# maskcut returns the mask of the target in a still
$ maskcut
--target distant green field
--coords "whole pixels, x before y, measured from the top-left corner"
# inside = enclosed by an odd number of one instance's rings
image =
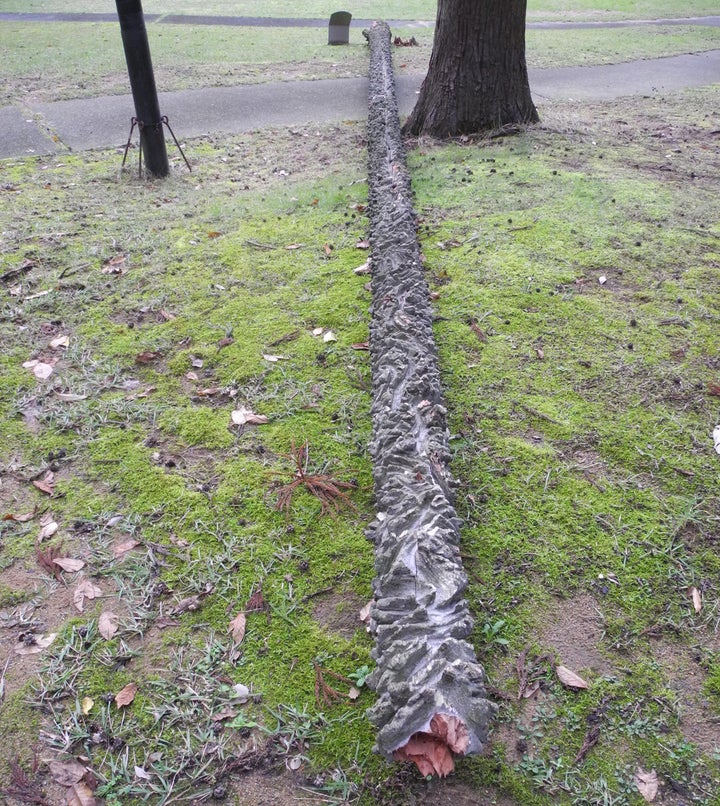
[[[683,3],[676,0],[615,0],[599,3],[588,0],[528,0],[528,20],[553,19],[649,19],[711,15],[719,13],[717,0],[689,0]],[[313,17],[324,18],[329,15],[329,7],[325,0],[300,0],[291,4],[280,0],[146,0],[143,5],[145,13],[164,14],[195,14],[262,17]],[[356,18],[415,19],[434,20],[437,4],[431,0],[355,0],[344,5]],[[3,0],[1,10],[7,12],[107,12],[115,7],[106,0]]]

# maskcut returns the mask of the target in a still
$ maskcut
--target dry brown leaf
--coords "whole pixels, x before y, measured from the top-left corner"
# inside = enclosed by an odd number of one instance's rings
[[[213,396],[217,394],[222,391],[222,387],[211,387],[195,391],[198,396]]]
[[[135,363],[140,364],[147,364],[152,362],[161,357],[161,353],[156,351],[144,351],[136,355],[135,359]]]
[[[199,595],[193,595],[180,600],[178,603],[173,609],[173,614],[178,615],[184,612],[189,611],[193,612],[197,610],[201,607],[201,600]]]
[[[355,350],[360,350],[365,351],[369,350],[369,342],[360,342],[351,344],[351,348]]]
[[[70,341],[69,336],[65,335],[59,335],[53,339],[49,343],[49,347],[55,349],[62,347],[69,347]]]
[[[171,312],[164,309],[160,309],[159,313],[161,318],[165,321],[171,321],[175,319],[176,315]]]
[[[35,487],[45,493],[51,496],[54,494],[54,474],[52,471],[48,471],[42,479],[37,479],[32,482]]]
[[[188,380],[195,382],[199,381],[199,377],[196,372],[190,371],[185,374],[185,378]]]
[[[347,697],[352,701],[357,700],[360,696],[361,692],[354,686],[350,688]]]
[[[98,802],[89,786],[83,781],[79,781],[66,790],[66,800],[67,806],[97,806]]]
[[[81,401],[86,400],[88,396],[84,394],[66,393],[59,392],[55,392],[56,397],[61,400],[65,402],[77,402]]]
[[[114,613],[110,611],[103,611],[98,620],[98,630],[102,636],[107,640],[111,640],[118,630],[118,625],[119,617]]]
[[[694,609],[696,613],[700,613],[703,607],[702,596],[701,591],[696,587],[694,586],[689,588],[689,594],[692,600]]]
[[[52,761],[49,765],[50,775],[57,784],[67,787],[71,786],[81,780],[85,774],[86,770],[85,766],[76,760],[72,759],[67,761]]]
[[[180,622],[168,616],[161,616],[154,622],[154,626],[161,630],[166,629],[172,627],[179,626]]]
[[[210,231],[207,233],[207,237],[211,239],[214,239],[222,236],[223,233],[220,231]]]
[[[2,521],[13,521],[23,523],[33,520],[37,513],[34,511],[30,513],[26,513],[19,515],[9,513],[3,516]]]
[[[267,424],[268,420],[267,416],[257,414],[246,408],[242,407],[239,409],[231,412],[231,417],[233,424],[240,426],[247,424],[256,425]]]
[[[56,534],[59,528],[58,523],[52,520],[44,524],[41,529],[38,536],[38,540],[42,541]]]
[[[23,642],[21,642],[15,646],[15,654],[25,656],[39,653],[52,644],[57,636],[57,633],[52,633],[45,636],[36,636],[33,643],[29,645]]]
[[[118,692],[115,698],[115,703],[118,708],[124,707],[132,703],[138,690],[137,683],[131,682]]]
[[[70,573],[74,573],[81,570],[86,564],[84,561],[78,559],[62,557],[52,559],[54,563],[64,570]]]
[[[231,622],[230,620],[228,627],[228,632],[232,633],[233,641],[236,644],[240,644],[244,639],[246,628],[246,615],[244,611],[240,611]]]
[[[356,244],[356,248],[361,249],[369,249],[370,247],[370,242],[367,240],[359,240]]]
[[[555,669],[558,678],[562,684],[568,687],[578,689],[588,689],[589,687],[587,683],[581,677],[571,670],[559,664]]]
[[[362,623],[369,624],[371,616],[371,611],[374,600],[370,600],[365,606],[363,606],[359,612],[359,619]]]
[[[302,248],[303,244],[301,243],[293,243],[286,246],[285,245],[285,249],[290,250],[296,250]]]
[[[121,557],[129,551],[140,545],[140,541],[133,538],[130,538],[114,546],[112,550],[114,558],[117,559]]]
[[[83,612],[86,598],[90,600],[103,595],[102,589],[97,586],[88,578],[83,578],[78,584],[74,590],[73,599],[75,607],[81,612]]]
[[[80,703],[82,712],[84,715],[88,715],[94,706],[95,702],[92,698],[86,696],[82,699]]]
[[[234,718],[238,714],[237,710],[230,708],[226,708],[211,717],[212,722],[218,722],[223,721],[226,719]]]
[[[658,777],[656,771],[652,770],[648,772],[644,771],[642,768],[638,768],[634,775],[634,781],[637,788],[643,798],[646,802],[652,802],[656,797],[659,790]]]
[[[217,344],[217,349],[219,350],[231,345],[234,343],[234,338],[230,336],[226,336],[219,340]]]

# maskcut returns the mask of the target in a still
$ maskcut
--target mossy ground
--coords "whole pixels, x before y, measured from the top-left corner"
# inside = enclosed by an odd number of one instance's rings
[[[718,199],[717,89],[656,98],[541,108],[544,124],[517,137],[414,147],[409,156],[429,285],[436,294],[436,336],[449,408],[470,600],[477,624],[473,640],[502,706],[495,740],[487,756],[463,761],[450,788],[421,781],[415,773],[375,758],[364,711],[373,698],[363,687],[358,701],[317,702],[315,664],[348,678],[370,663],[371,641],[356,613],[370,595],[373,558],[362,532],[372,515],[367,354],[368,278],[352,271],[366,259],[364,132],[354,124],[189,142],[192,175],[177,160],[168,181],[147,184],[118,171],[120,155],[104,152],[2,162],[1,435],[4,514],[38,513],[31,522],[1,521],[2,645],[10,658],[0,732],[26,768],[42,729],[41,758],[71,753],[89,757],[108,803],[127,804],[209,796],[240,756],[274,769],[299,766],[293,780],[321,797],[387,803],[474,801],[489,786],[501,803],[640,804],[633,776],[638,767],[658,771],[662,803],[716,803],[719,789],[718,467],[711,434],[717,422],[719,265]],[[293,480],[292,449],[308,442],[310,470],[357,484],[337,519],[321,515],[319,501],[299,489],[287,515],[275,509],[279,486]],[[79,614],[71,602],[78,575],[52,580],[35,562],[41,514],[51,513],[60,531],[44,542],[88,563],[82,572],[104,591]],[[12,651],[19,632],[60,625],[53,646],[22,664]],[[228,623],[260,587],[267,608],[248,614],[244,641],[233,649]],[[560,686],[552,668],[558,662],[583,675],[590,688],[576,693]],[[243,406],[268,417],[267,425],[233,427],[229,413]],[[22,363],[34,358],[57,361],[51,378],[40,382]],[[101,611],[117,613],[119,633],[108,641],[97,630]],[[113,698],[128,682],[139,685],[134,703],[120,710]],[[49,469],[56,475],[52,498],[32,485]],[[251,702],[233,704],[233,685],[249,686]],[[535,693],[517,700],[523,675]],[[346,695],[350,687],[326,674],[325,681]],[[67,347],[49,347],[57,334],[70,337]],[[692,588],[703,598],[697,613]]]

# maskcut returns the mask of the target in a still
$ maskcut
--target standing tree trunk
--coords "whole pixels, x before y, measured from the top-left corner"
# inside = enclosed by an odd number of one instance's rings
[[[530,92],[525,55],[525,30],[526,0],[439,0],[433,49],[427,75],[423,83],[418,101],[402,132],[413,135],[426,134],[442,138],[497,128],[510,124],[524,124],[536,122],[538,117]]]

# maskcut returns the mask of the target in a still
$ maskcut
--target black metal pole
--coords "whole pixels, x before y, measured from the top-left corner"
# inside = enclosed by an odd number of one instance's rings
[[[141,0],[116,0],[116,4],[129,76],[140,134],[141,144],[147,171],[156,177],[166,177],[169,173],[169,166],[162,122]]]

